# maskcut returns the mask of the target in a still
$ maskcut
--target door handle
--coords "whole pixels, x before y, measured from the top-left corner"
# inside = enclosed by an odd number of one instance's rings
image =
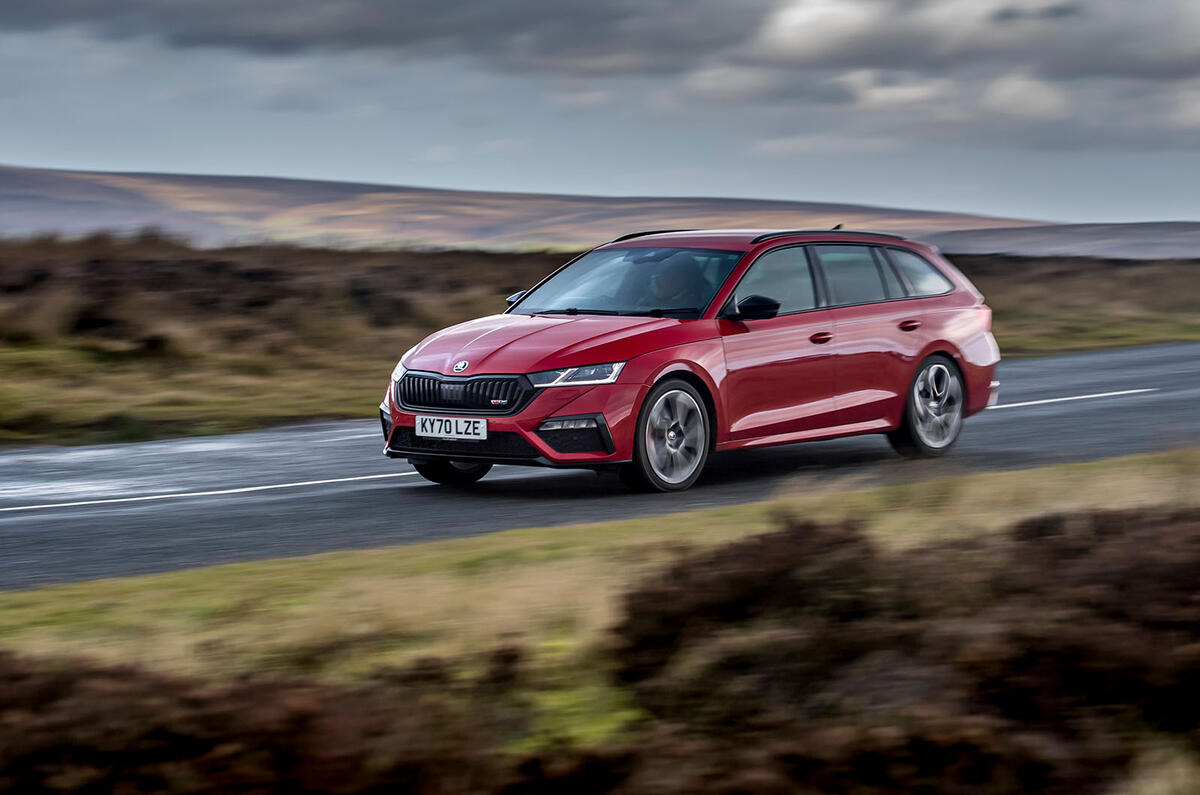
[[[920,321],[914,320],[904,320],[898,324],[900,329],[904,331],[913,331],[920,327]]]
[[[829,332],[816,332],[810,336],[810,341],[815,344],[824,344],[830,342],[834,336]]]

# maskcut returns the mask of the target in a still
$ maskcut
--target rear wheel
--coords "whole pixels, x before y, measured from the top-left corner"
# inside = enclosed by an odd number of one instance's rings
[[[895,450],[906,457],[915,458],[940,456],[949,450],[961,433],[965,404],[965,391],[961,375],[952,360],[940,353],[923,361],[906,396],[905,410],[900,427],[887,435]]]
[[[694,386],[682,380],[672,379],[661,382],[651,390],[644,402],[637,422],[633,460],[621,469],[622,479],[634,489],[649,491],[677,491],[689,488],[699,478],[708,457],[711,425],[703,399]]]
[[[434,461],[413,462],[414,467],[419,474],[426,479],[433,482],[446,485],[468,485],[476,482],[486,475],[492,468],[492,464],[483,463],[460,462],[444,460],[432,460]]]

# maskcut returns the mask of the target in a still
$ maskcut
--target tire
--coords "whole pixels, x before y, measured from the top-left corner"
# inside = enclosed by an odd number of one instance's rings
[[[488,463],[480,463],[458,462],[446,460],[433,460],[418,463],[413,461],[414,467],[419,474],[426,479],[435,483],[454,486],[463,486],[475,483],[487,474],[493,466]]]
[[[636,425],[633,460],[620,469],[621,478],[635,490],[664,492],[685,490],[693,485],[700,476],[707,461],[713,429],[705,402],[697,389],[687,382],[679,379],[667,379],[654,386],[643,401]]]
[[[904,413],[899,427],[887,434],[893,449],[907,458],[925,458],[942,456],[953,446],[961,432],[965,409],[965,388],[961,374],[953,360],[942,354],[934,354],[922,362],[906,394]]]

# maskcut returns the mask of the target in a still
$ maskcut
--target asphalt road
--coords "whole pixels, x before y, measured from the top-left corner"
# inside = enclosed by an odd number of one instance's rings
[[[452,490],[426,483],[404,462],[382,458],[379,424],[373,420],[318,424],[233,435],[119,445],[11,450],[0,453],[0,589],[240,561],[456,537],[519,527],[554,525],[665,513],[769,498],[796,478],[856,477],[887,482],[969,471],[1020,468],[1161,450],[1200,442],[1200,344],[1174,344],[1002,363],[1000,406],[968,420],[958,446],[947,458],[913,463],[896,457],[881,436],[863,437],[715,456],[697,487],[676,495],[630,494],[615,477],[586,472],[498,467],[472,490]]]

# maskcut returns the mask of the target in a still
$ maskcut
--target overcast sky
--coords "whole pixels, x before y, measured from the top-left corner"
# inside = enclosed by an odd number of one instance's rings
[[[1200,220],[1200,0],[437,0],[3,0],[0,4],[0,163],[90,169],[274,175],[474,189],[610,194],[739,196],[864,203],[1060,220]]]

